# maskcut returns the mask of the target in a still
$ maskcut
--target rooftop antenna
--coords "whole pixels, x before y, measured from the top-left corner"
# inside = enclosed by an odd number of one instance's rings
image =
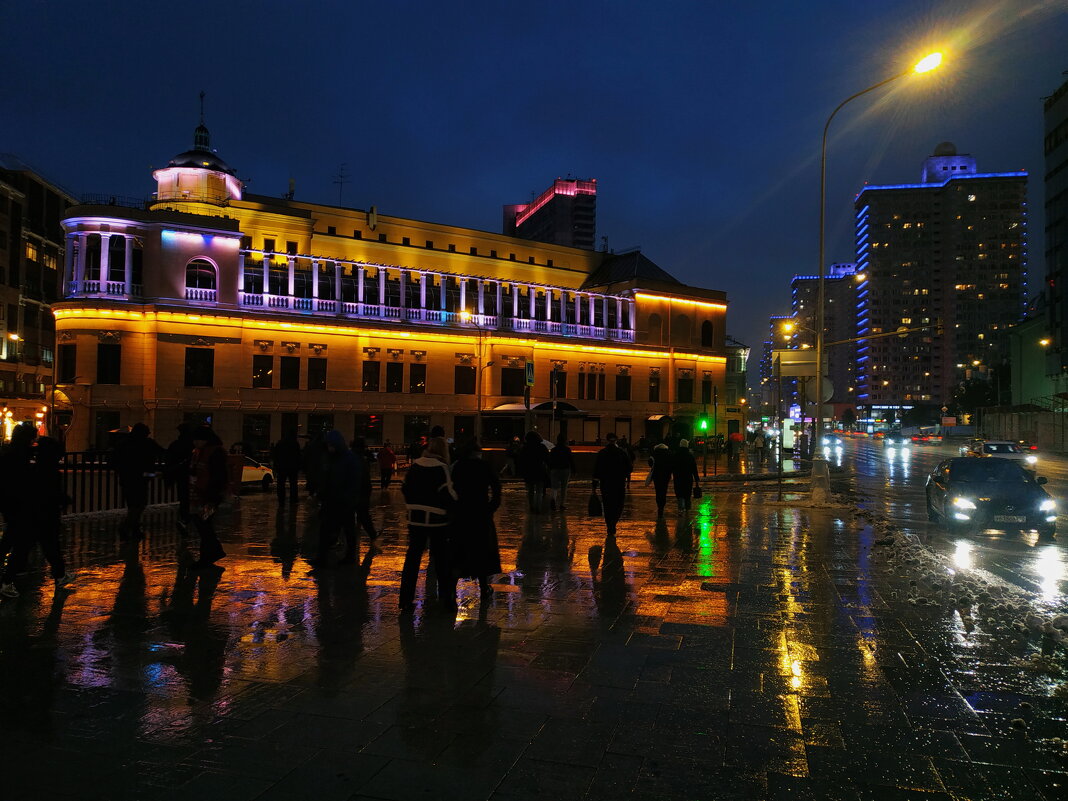
[[[205,93],[202,89],[199,94],[200,106],[200,124],[203,125],[204,123],[204,105]]]
[[[608,252],[608,238],[606,235],[602,237],[602,252]]]
[[[344,184],[348,182],[348,176],[345,171],[347,163],[342,163],[339,167],[333,183],[338,185],[339,199],[338,205],[342,207],[343,190]]]
[[[290,176],[288,184],[288,191],[284,193],[283,198],[287,200],[293,200],[295,192],[295,179]]]

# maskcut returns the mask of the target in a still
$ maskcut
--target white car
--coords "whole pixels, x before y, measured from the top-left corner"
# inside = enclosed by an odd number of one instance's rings
[[[270,467],[245,455],[242,467],[242,474],[241,478],[242,484],[255,483],[260,483],[264,491],[269,491],[274,479],[273,472]]]
[[[1033,472],[1037,470],[1037,456],[1021,447],[1018,443],[1011,441],[983,440],[976,440],[961,449],[962,455],[984,457],[997,457],[1017,462],[1026,469]]]

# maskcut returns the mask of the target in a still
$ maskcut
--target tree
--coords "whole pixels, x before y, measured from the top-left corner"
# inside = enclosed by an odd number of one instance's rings
[[[967,379],[958,386],[954,394],[954,407],[958,414],[974,414],[977,409],[995,405],[996,399],[993,385],[989,381],[977,379]]]
[[[844,427],[850,430],[852,430],[856,423],[856,412],[850,407],[844,410],[841,417],[841,422]]]

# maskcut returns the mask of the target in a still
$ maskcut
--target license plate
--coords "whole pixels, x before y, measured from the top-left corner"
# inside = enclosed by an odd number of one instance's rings
[[[995,523],[1026,523],[1026,516],[1004,515],[997,515],[993,517]]]

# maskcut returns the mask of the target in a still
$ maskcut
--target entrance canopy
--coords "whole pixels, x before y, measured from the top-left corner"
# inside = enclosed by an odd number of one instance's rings
[[[483,413],[491,413],[522,414],[528,411],[523,403],[508,403],[499,405],[490,410],[487,410]],[[571,414],[575,413],[584,414],[586,413],[571,404],[563,401],[556,401],[556,407],[558,412]],[[553,403],[549,401],[531,405],[530,412],[553,412]]]

